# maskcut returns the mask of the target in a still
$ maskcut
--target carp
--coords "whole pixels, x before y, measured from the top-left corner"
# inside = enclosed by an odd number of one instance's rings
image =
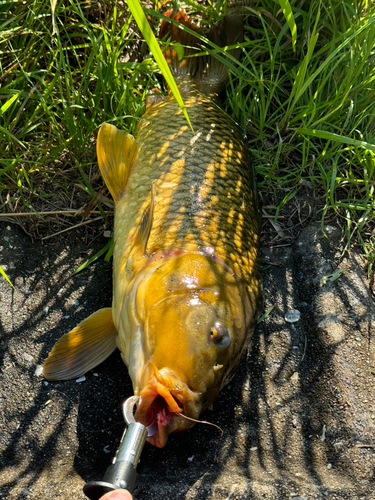
[[[195,424],[181,415],[197,420],[203,409],[209,405],[231,378],[252,336],[261,304],[261,283],[258,256],[260,233],[260,218],[247,144],[241,129],[220,106],[219,95],[227,82],[227,67],[212,55],[188,57],[203,46],[197,37],[163,20],[159,35],[171,41],[164,54],[176,80],[194,131],[189,126],[173,95],[161,96],[147,101],[146,110],[138,125],[135,136],[106,123],[101,126],[97,140],[97,154],[100,171],[115,203],[112,307],[95,312],[57,342],[43,365],[44,377],[50,380],[66,380],[79,377],[102,362],[118,347],[133,384],[134,395],[141,396],[135,414],[136,420],[148,426],[153,425],[158,431],[147,440],[158,448],[166,445],[170,433],[186,430]],[[205,35],[220,47],[234,45],[242,34],[242,20],[240,14],[227,15]],[[201,31],[182,11],[167,11],[167,16],[196,32]],[[175,49],[176,42],[185,47],[184,57],[179,58]]]

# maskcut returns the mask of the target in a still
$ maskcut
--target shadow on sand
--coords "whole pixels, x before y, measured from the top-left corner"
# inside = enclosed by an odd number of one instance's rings
[[[354,443],[362,438],[343,402],[345,372],[338,372],[337,356],[347,338],[328,339],[321,322],[325,314],[315,305],[319,288],[306,270],[307,260],[301,248],[295,248],[279,267],[270,267],[264,271],[266,309],[273,304],[273,312],[259,326],[235,377],[201,418],[219,425],[223,430],[222,438],[218,429],[201,424],[184,433],[172,435],[166,447],[160,450],[147,444],[140,463],[135,495],[140,500],[163,498],[185,499],[230,498],[258,498],[263,490],[265,498],[282,499],[301,489],[301,484],[312,483],[320,492],[327,491],[344,499],[348,489],[356,483],[357,471],[350,460],[341,453],[337,442]],[[89,314],[111,303],[110,265],[100,260],[88,270],[70,279],[70,273],[86,258],[86,246],[80,232],[45,246],[33,244],[16,226],[7,231],[12,250],[2,242],[2,261],[7,262],[9,275],[17,288],[13,292],[3,280],[0,285],[1,343],[0,361],[2,373],[1,390],[2,419],[0,492],[3,498],[67,498],[63,491],[73,491],[76,498],[85,498],[78,493],[83,484],[72,470],[72,466],[83,480],[101,479],[115,452],[124,428],[120,406],[122,401],[132,394],[130,379],[117,351],[104,363],[88,374],[85,382],[79,385],[74,381],[45,384],[43,380],[34,376],[35,364],[42,362],[57,339]],[[366,320],[369,313],[363,293],[364,286],[349,282],[337,295],[343,306],[350,312],[354,298],[364,304],[363,317],[347,315],[355,325]],[[285,311],[293,307],[302,311],[302,320],[294,325],[284,322]],[[326,246],[320,256],[324,272],[332,266],[332,247]],[[330,482],[327,478],[327,464],[333,464]],[[104,241],[98,241],[94,250],[98,250]],[[343,325],[345,333],[352,324]],[[326,439],[322,440],[325,425]]]

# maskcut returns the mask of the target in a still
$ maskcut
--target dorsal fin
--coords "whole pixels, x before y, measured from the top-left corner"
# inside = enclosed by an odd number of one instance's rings
[[[134,237],[131,253],[133,255],[135,254],[143,257],[146,253],[147,245],[151,230],[153,221],[154,214],[155,198],[155,187],[153,181],[151,189],[151,198],[150,203],[143,212],[140,223]]]
[[[100,170],[104,180],[115,202],[119,200],[125,189],[130,171],[138,155],[138,147],[134,138],[130,133],[117,129],[115,126],[105,123],[100,128],[97,140],[97,156]]]

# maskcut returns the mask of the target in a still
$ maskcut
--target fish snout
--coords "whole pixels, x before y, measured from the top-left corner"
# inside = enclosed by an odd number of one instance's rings
[[[164,447],[167,442],[169,434],[185,430],[193,426],[194,422],[183,417],[198,418],[201,408],[200,399],[201,393],[195,393],[171,370],[167,368],[159,370],[155,368],[155,371],[150,378],[148,382],[140,392],[140,400],[135,413],[135,420],[156,432],[146,440],[157,447]]]

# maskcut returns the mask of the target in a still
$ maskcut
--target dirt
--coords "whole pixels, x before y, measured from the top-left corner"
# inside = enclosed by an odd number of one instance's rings
[[[173,435],[164,449],[156,449],[147,443],[142,456],[134,494],[137,500],[169,498],[190,500],[265,499],[338,499],[375,500],[374,480],[375,462],[375,303],[363,262],[357,253],[343,257],[339,230],[325,225],[325,237],[318,224],[306,228],[293,246],[266,250],[263,274],[265,299],[264,311],[272,309],[261,323],[235,377],[201,418],[221,426],[223,435],[214,427],[198,424],[187,432]],[[35,375],[36,366],[41,364],[58,338],[95,310],[111,304],[111,264],[99,259],[86,270],[71,278],[71,273],[90,256],[102,248],[107,242],[100,232],[101,226],[85,226],[44,242],[32,241],[18,226],[0,222],[0,262],[17,289],[12,290],[4,279],[0,279],[1,381],[0,385],[1,451],[0,496],[7,499],[85,499],[81,488],[87,480],[101,479],[115,452],[124,428],[120,407],[123,400],[132,394],[130,379],[117,351],[105,362],[87,375],[84,382],[48,382]],[[286,313],[292,309],[300,311],[300,319],[293,324],[285,320]]]

